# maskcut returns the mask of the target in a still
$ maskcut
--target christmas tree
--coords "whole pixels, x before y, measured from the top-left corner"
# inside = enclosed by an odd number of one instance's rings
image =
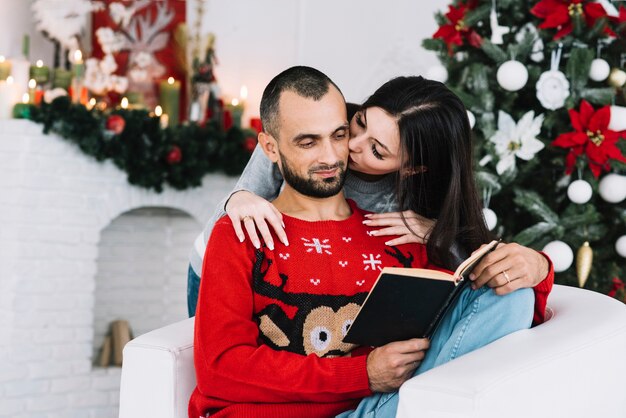
[[[557,283],[580,286],[616,296],[624,296],[622,280],[626,281],[626,84],[626,7],[623,1],[557,0],[524,1],[516,0],[454,0],[447,12],[436,15],[439,28],[432,38],[423,41],[424,47],[437,53],[442,65],[429,69],[427,77],[445,82],[465,103],[473,129],[477,180],[483,193],[486,221],[493,231],[504,238],[549,253],[555,266]]]

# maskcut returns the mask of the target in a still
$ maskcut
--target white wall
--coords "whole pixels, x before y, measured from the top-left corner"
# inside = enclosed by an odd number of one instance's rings
[[[216,75],[224,95],[238,96],[241,85],[246,84],[249,90],[247,116],[258,115],[258,105],[263,89],[273,76],[292,65],[308,65],[319,69],[331,77],[343,91],[348,101],[361,102],[380,85],[394,76],[422,74],[437,61],[435,55],[421,48],[421,41],[436,31],[434,16],[436,10],[445,8],[449,1],[397,0],[390,2],[367,0],[206,0],[204,31],[216,33],[216,52],[219,60]],[[188,22],[195,22],[195,10],[189,3],[188,10]]]

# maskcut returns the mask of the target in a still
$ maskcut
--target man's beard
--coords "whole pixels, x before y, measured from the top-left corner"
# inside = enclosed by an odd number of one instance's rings
[[[342,190],[345,180],[346,175],[345,162],[340,161],[331,166],[317,166],[308,170],[309,178],[304,178],[300,176],[292,169],[287,161],[281,153],[280,155],[282,166],[282,174],[285,181],[288,184],[295,190],[303,195],[315,198],[328,198],[336,195]],[[315,171],[327,171],[337,169],[337,175],[320,180],[312,178]]]

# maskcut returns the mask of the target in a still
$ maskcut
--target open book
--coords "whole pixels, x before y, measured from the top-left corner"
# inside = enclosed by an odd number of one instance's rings
[[[494,240],[473,253],[470,257],[463,261],[454,273],[418,268],[383,268],[375,283],[344,338],[344,342],[368,346],[380,346],[390,342],[406,340],[412,338],[430,338],[447,311],[451,307],[465,285],[470,282],[469,275],[474,267],[486,254],[495,249],[499,241]]]

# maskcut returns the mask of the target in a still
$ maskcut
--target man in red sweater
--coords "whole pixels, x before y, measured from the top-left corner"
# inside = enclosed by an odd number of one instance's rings
[[[408,244],[391,247],[384,245],[388,238],[371,235],[372,228],[364,225],[365,213],[341,194],[349,152],[348,147],[349,129],[344,98],[336,86],[319,71],[306,67],[294,67],[280,74],[265,88],[261,111],[273,116],[258,139],[268,157],[279,166],[285,180],[285,187],[273,203],[283,214],[285,229],[289,231],[291,246],[285,246],[278,239],[273,250],[265,246],[256,250],[249,240],[241,242],[236,238],[230,219],[224,216],[214,227],[205,255],[196,317],[194,350],[197,383],[189,404],[189,417],[331,417],[355,407],[361,399],[373,393],[397,390],[413,373],[429,347],[429,340],[419,339],[396,342],[371,350],[343,343],[342,339],[383,266],[438,268],[428,263],[425,245]],[[527,315],[530,324],[533,302],[530,298]]]

